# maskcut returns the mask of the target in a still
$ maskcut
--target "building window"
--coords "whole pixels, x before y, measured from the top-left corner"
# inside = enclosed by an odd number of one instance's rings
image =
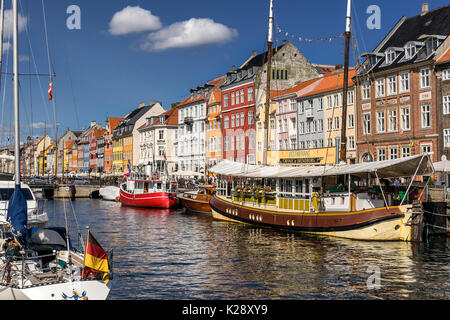
[[[354,128],[354,115],[352,114],[351,113],[348,117],[348,128]]]
[[[319,119],[318,122],[318,132],[323,132],[323,119]]]
[[[229,137],[227,136],[225,136],[224,141],[224,151],[229,151]]]
[[[383,78],[381,78],[376,80],[376,97],[384,97],[385,95],[385,79]]]
[[[397,159],[398,157],[398,148],[396,147],[390,147],[389,150],[389,156],[391,160],[393,159]]]
[[[421,128],[430,128],[431,126],[431,108],[430,104],[426,104],[421,106]]]
[[[339,105],[339,96],[340,95],[336,94],[334,96],[334,107],[340,106]]]
[[[370,113],[366,113],[364,114],[363,115],[363,135],[370,135],[371,133],[371,121],[370,117],[371,117]]]
[[[444,147],[450,147],[450,129],[444,129],[444,135],[443,133],[444,141]]]
[[[393,109],[389,111],[389,130],[390,132],[394,132],[397,131],[397,110],[395,109]]]
[[[340,128],[340,124],[339,117],[335,117],[334,120],[334,129],[337,130]]]
[[[231,105],[235,105],[235,92],[232,92],[231,95]]]
[[[385,54],[386,60],[386,64],[390,64],[393,63],[396,57],[396,53],[394,49],[388,49]]]
[[[323,110],[323,97],[319,97],[321,98],[318,98],[318,109],[319,111]]]
[[[245,135],[243,134],[241,134],[240,138],[240,142],[241,150],[245,150]]]
[[[254,124],[254,111],[249,111],[248,114],[248,122],[249,126]]]
[[[448,95],[443,97],[443,113],[446,114],[450,114],[450,95]]]
[[[303,122],[301,122],[299,128],[299,134],[304,134],[305,130],[305,123]]]
[[[384,111],[380,112],[377,112],[377,133],[381,133],[385,132],[385,115]]]
[[[239,127],[240,125],[240,116],[239,112],[237,113],[236,114],[236,127]]]
[[[240,101],[242,103],[244,103],[245,98],[244,97],[244,89],[241,89],[240,92],[240,98],[241,96]]]
[[[250,87],[246,90],[248,90],[248,97],[249,103],[251,100],[252,102],[254,98],[253,97],[253,87]]]
[[[404,146],[406,147],[402,147],[402,155],[400,156],[405,157],[409,157],[411,154],[411,148],[408,146]]]
[[[430,68],[425,68],[420,70],[420,87],[422,88],[426,88],[430,87]]]
[[[245,126],[245,113],[243,112],[241,112],[241,126]]]
[[[163,140],[164,138],[164,130],[159,130],[159,140]]]
[[[405,92],[409,92],[409,86],[410,88],[409,81],[409,72],[404,72],[406,73],[402,73],[399,75],[400,83],[400,91],[401,93]]]
[[[270,150],[276,150],[275,141],[276,140],[270,140]]]
[[[331,96],[327,96],[327,108],[331,108],[332,106],[332,97]]]
[[[395,75],[391,76],[389,76],[387,80],[388,84],[388,95],[393,95],[397,93],[397,76]]]
[[[332,118],[327,118],[327,131],[331,131],[333,129],[333,125],[332,120],[333,122]]]
[[[354,103],[354,93],[353,91],[349,91],[348,94],[347,104],[349,105],[353,105]]]
[[[416,53],[416,45],[414,43],[410,43],[405,46],[405,58],[408,60],[412,58]]]
[[[236,104],[239,104],[240,102],[240,92],[238,89],[236,92]]]
[[[367,82],[363,84],[361,88],[362,90],[362,99],[365,100],[370,99],[370,83],[368,80]]]
[[[420,145],[422,153],[431,153],[432,151],[432,144],[422,144]]]
[[[348,139],[348,149],[350,150],[354,150],[355,148],[355,141],[354,136],[349,136]]]
[[[450,69],[447,69],[443,70],[442,74],[442,78],[445,82],[445,80],[450,80]]]
[[[229,116],[225,116],[224,119],[224,129],[228,129],[229,127]]]
[[[409,130],[410,130],[410,111],[409,107],[402,107],[401,110],[401,129],[406,131]]]
[[[235,114],[232,114],[231,119],[231,128],[234,128],[235,126]]]
[[[384,148],[379,148],[377,151],[377,155],[378,161],[382,161],[386,160],[386,149]]]
[[[270,128],[271,130],[275,130],[275,120],[270,120]]]

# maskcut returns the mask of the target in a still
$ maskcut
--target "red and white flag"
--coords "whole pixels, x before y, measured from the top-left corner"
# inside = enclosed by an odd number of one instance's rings
[[[49,101],[52,100],[53,96],[53,87],[52,78],[51,78],[48,90],[49,97]]]

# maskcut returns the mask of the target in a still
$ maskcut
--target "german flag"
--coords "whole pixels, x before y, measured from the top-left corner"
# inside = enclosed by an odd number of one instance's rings
[[[103,279],[106,284],[109,280],[109,275],[108,258],[107,254],[98,242],[88,230],[88,234],[86,244],[84,260],[84,265],[87,267],[100,272],[103,272]]]

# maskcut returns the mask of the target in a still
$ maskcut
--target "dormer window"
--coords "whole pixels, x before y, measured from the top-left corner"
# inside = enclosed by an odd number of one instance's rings
[[[165,122],[165,118],[166,117],[162,116],[160,118],[160,124],[163,124]]]
[[[414,43],[408,43],[405,47],[405,58],[409,60],[410,59],[416,54],[417,50],[416,44]]]
[[[394,61],[396,57],[396,53],[394,49],[388,49],[385,53],[386,64],[392,64]]]

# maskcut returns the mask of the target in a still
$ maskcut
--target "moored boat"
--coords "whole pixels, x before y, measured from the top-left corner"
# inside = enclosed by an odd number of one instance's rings
[[[119,201],[120,199],[120,188],[115,186],[106,186],[108,187],[100,188],[99,193],[103,200],[110,201]]]
[[[211,213],[211,208],[209,203],[214,194],[214,186],[200,186],[197,191],[190,191],[186,192],[181,196],[179,198],[182,204],[188,211],[196,213],[204,213],[206,214]]]
[[[125,183],[121,184],[120,189],[120,200],[122,205],[126,206],[148,208],[168,209],[177,207],[178,201],[176,194],[172,192],[170,183],[157,180],[151,180],[131,174]]]
[[[213,217],[217,219],[322,235],[361,240],[399,240],[408,241],[413,240],[413,221],[420,213],[413,210],[412,200],[422,197],[412,193],[412,182],[419,176],[429,176],[433,174],[432,162],[428,154],[424,154],[409,157],[376,162],[351,165],[287,167],[245,166],[226,160],[209,170],[219,176],[219,181],[215,196],[210,201]],[[381,179],[398,178],[411,179],[407,189],[393,193],[380,183]]]

